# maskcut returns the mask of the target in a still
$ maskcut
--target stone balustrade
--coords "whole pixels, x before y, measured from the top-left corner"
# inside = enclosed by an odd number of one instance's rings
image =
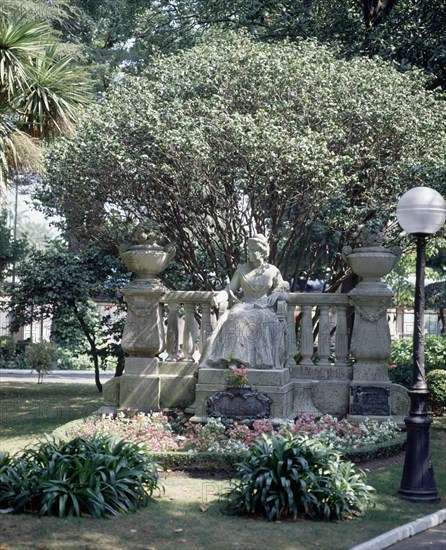
[[[289,293],[289,299],[285,302],[278,302],[277,313],[286,325],[287,355],[287,367],[297,366],[295,358],[300,356],[299,365],[304,366],[327,366],[331,365],[346,366],[349,353],[346,311],[350,303],[347,294],[307,293]],[[166,361],[170,362],[177,361],[179,348],[184,353],[182,360],[193,362],[196,355],[195,343],[197,319],[199,317],[199,352],[201,353],[216,324],[216,317],[211,307],[212,291],[166,291],[160,300],[163,305],[167,306],[166,345],[162,351],[167,353]],[[179,313],[181,305],[184,309],[184,318],[183,331],[180,330]],[[314,333],[314,323],[318,328],[316,337]]]

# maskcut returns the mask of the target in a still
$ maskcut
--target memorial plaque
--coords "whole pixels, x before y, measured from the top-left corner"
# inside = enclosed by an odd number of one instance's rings
[[[268,396],[259,392],[255,392],[248,388],[230,388],[215,393],[207,399],[208,416],[225,419],[226,418],[238,421],[247,420],[253,420],[270,417],[272,401]]]
[[[373,416],[390,416],[390,406],[389,399],[390,391],[389,387],[377,386],[351,386],[350,415]]]

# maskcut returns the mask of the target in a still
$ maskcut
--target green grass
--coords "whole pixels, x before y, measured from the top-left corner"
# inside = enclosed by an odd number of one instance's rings
[[[0,515],[0,549],[15,550],[41,548],[46,550],[97,549],[113,550],[119,548],[167,550],[181,548],[188,550],[208,548],[219,550],[231,548],[265,550],[273,546],[282,550],[345,550],[407,522],[445,507],[446,487],[446,431],[442,429],[431,429],[431,449],[437,487],[444,500],[435,504],[416,504],[403,501],[396,496],[401,481],[403,453],[390,464],[371,465],[367,476],[368,482],[376,488],[375,505],[363,518],[337,523],[326,523],[306,521],[268,523],[259,519],[247,519],[222,515],[218,494],[227,487],[227,480],[211,477],[200,479],[181,474],[167,473],[166,494],[153,500],[147,508],[136,513],[108,520],[40,518],[30,515]],[[33,385],[1,384],[0,389],[1,404],[8,395],[9,408],[2,407],[2,427],[9,426],[8,435],[1,434],[0,448],[7,446],[11,435],[17,435],[15,428],[20,429],[19,439],[24,442],[63,423],[88,413],[98,407],[101,398],[93,386],[64,386],[47,384],[39,388]],[[45,410],[44,414],[32,414],[37,410]],[[21,415],[16,412],[20,404],[22,409]],[[45,409],[39,408],[43,402]]]
[[[1,382],[0,387],[0,450],[16,451],[24,447],[30,440],[34,441],[46,433],[50,433],[62,424],[89,415],[100,407],[102,398],[96,387],[92,385],[54,384],[45,383],[40,385],[27,383],[9,383]]]

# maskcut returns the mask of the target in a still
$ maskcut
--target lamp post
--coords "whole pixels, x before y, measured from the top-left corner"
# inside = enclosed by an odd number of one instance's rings
[[[435,483],[434,474],[429,451],[429,431],[432,420],[428,415],[427,407],[429,394],[425,379],[424,356],[424,312],[425,298],[424,283],[425,261],[425,245],[427,237],[437,232],[445,222],[446,216],[446,204],[442,196],[434,190],[427,187],[415,187],[406,192],[400,199],[397,206],[397,217],[400,225],[406,232],[415,236],[417,247],[415,297],[413,345],[413,377],[411,387],[409,391],[410,399],[410,408],[409,415],[404,419],[407,431],[407,441],[403,474],[398,496],[403,499],[413,501],[434,502],[440,499]]]

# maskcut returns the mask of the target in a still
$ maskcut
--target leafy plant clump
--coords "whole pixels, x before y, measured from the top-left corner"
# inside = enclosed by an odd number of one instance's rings
[[[14,340],[9,336],[0,336],[0,368],[5,368],[14,361],[15,354],[16,348]]]
[[[239,480],[235,481],[227,496],[227,513],[244,515],[259,514],[264,515],[269,521],[284,518],[308,517],[317,520],[343,520],[362,515],[371,501],[372,487],[366,484],[364,472],[356,472],[352,463],[343,460],[339,452],[315,442],[305,441],[290,434],[286,436],[265,437],[256,441],[246,459],[238,465]]]
[[[400,384],[409,388],[412,382],[413,362],[413,340],[410,338],[392,340],[391,355],[389,362],[389,377],[392,382]],[[446,365],[446,338],[443,336],[434,336],[433,335],[425,337],[425,369],[426,374],[435,369],[440,369],[442,365]]]
[[[77,437],[66,443],[61,443],[58,439],[47,440],[35,448],[26,450],[20,455],[11,456],[7,452],[0,453],[0,508],[13,508],[15,512],[36,512],[39,516],[48,515],[55,515],[60,517],[90,515],[97,518],[135,511],[140,507],[146,506],[154,490],[159,488],[158,466],[146,453],[142,445],[114,437],[97,436],[90,439]]]
[[[433,413],[441,414],[446,407],[446,370],[436,369],[429,372],[426,377],[426,381],[429,389],[429,400]]]

